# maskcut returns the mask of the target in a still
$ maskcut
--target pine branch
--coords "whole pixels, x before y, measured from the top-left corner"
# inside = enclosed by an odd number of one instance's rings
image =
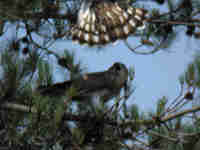
[[[153,19],[147,19],[146,21],[150,23],[159,23],[157,24],[163,23],[173,25],[182,25],[191,26],[195,26],[200,27],[200,25],[198,24],[194,24],[196,23],[200,23],[200,20],[198,19],[191,19],[186,21],[182,20],[167,20]]]
[[[170,114],[165,117],[161,118],[161,121],[164,122],[172,120],[179,117],[183,116],[187,114],[194,113],[200,111],[200,106],[195,106],[190,109],[185,110],[174,114]]]
[[[5,103],[1,106],[3,109],[8,109],[16,111],[28,113],[29,112],[33,113],[37,113],[37,110],[33,107],[31,108],[27,106],[21,104],[11,103],[7,103],[9,102]]]
[[[16,111],[18,111],[26,113],[37,113],[37,112],[36,108],[32,107],[29,107],[21,104],[11,103],[6,103],[1,106],[4,109],[8,109]],[[163,123],[174,119],[188,114],[193,113],[200,111],[200,106],[195,106],[190,109],[184,110],[180,112],[178,112],[174,114],[170,114],[166,116],[161,118],[161,122]],[[66,113],[66,111],[63,118],[64,120],[73,121],[83,121],[85,117],[86,118],[90,118],[92,120],[94,116],[84,115],[74,115],[70,113]],[[104,119],[105,123],[112,125],[121,125],[125,126],[126,123],[128,125],[135,124],[135,121],[127,121],[127,122],[122,124],[118,122],[108,119]],[[155,126],[155,121],[153,120],[145,120],[147,121],[141,120],[141,124],[154,124]]]

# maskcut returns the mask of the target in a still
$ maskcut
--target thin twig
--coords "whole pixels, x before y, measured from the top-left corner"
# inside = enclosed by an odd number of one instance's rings
[[[187,114],[192,113],[199,111],[200,111],[200,106],[195,106],[190,109],[184,110],[180,112],[174,114],[170,114],[165,117],[164,117],[160,119],[164,122],[172,120],[179,117],[183,116]]]
[[[198,24],[194,24],[196,23],[200,23],[200,20],[198,19],[192,19],[188,21],[188,19],[186,23],[186,21],[174,20],[164,20],[154,19],[156,20],[150,19],[145,20],[150,23],[159,23],[160,24],[161,23],[175,25],[181,25],[192,26],[196,26],[200,27],[200,25]]]
[[[182,95],[183,97],[183,85],[181,83],[181,90],[179,94],[172,102],[168,107],[164,113],[164,114],[168,112],[169,112],[170,108],[181,98]]]
[[[147,133],[151,135],[159,137],[167,140],[175,143],[179,142],[179,139],[177,138],[173,138],[166,135],[160,134],[156,132],[152,131],[148,131]],[[181,142],[185,142],[187,141],[182,141],[181,139]]]
[[[130,50],[136,54],[145,55],[153,54],[159,51],[160,49],[160,45],[158,46],[154,49],[148,52],[140,52],[143,50],[136,51],[137,48],[144,46],[145,45],[141,44],[134,48],[132,47],[131,46],[128,42],[127,40],[124,40],[125,45],[130,49],[128,50]]]

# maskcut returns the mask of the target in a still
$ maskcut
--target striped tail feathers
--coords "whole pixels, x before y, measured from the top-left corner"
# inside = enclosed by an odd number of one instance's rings
[[[107,3],[103,2],[98,4],[97,7],[93,8],[88,8],[84,13],[82,10],[82,14],[79,13],[78,17],[78,21],[76,25],[72,27],[71,33],[73,42],[74,41],[76,41],[81,44],[88,44],[89,46],[98,45],[104,45],[108,43],[114,42],[117,40],[121,39],[125,39],[129,36],[134,33],[136,29],[143,29],[145,26],[145,17],[147,13],[147,11],[141,8],[136,8],[129,6],[125,9],[121,8],[117,3]]]

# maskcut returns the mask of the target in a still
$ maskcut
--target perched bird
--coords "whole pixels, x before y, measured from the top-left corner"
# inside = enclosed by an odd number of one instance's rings
[[[145,15],[147,14],[147,11],[141,8],[136,8],[132,6],[131,7],[127,0],[83,0],[80,7],[77,18],[76,22],[72,27],[71,32],[72,40],[75,41],[79,42],[81,44],[87,44],[91,46],[96,45],[103,45],[109,43],[114,42],[119,39],[125,39],[129,36],[134,33],[136,29],[143,28],[144,28]]]
[[[42,87],[38,88],[39,94],[44,95],[56,97],[65,95],[70,88],[75,88],[77,94],[74,94],[76,95],[71,98],[74,100],[83,100],[88,98],[92,96],[99,96],[102,101],[106,102],[112,98],[119,95],[122,88],[126,89],[125,90],[125,95],[127,91],[128,70],[124,64],[117,62],[116,62],[107,70],[103,72],[99,72],[89,73],[81,76],[75,79],[66,81],[61,83],[57,83],[48,87]]]

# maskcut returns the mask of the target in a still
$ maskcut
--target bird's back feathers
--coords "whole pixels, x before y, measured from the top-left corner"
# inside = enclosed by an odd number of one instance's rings
[[[120,93],[121,88],[124,87],[127,81],[128,75],[128,71],[125,65],[119,63],[115,63],[114,65],[110,67],[107,71],[90,73],[83,75],[75,79],[66,81],[61,83],[57,83],[53,85],[49,86],[41,86],[37,89],[41,95],[47,96],[51,96],[55,97],[62,96],[66,95],[70,88],[74,88],[76,92],[71,98],[74,99],[79,100],[86,99],[89,97],[96,95],[100,96],[105,101]]]

